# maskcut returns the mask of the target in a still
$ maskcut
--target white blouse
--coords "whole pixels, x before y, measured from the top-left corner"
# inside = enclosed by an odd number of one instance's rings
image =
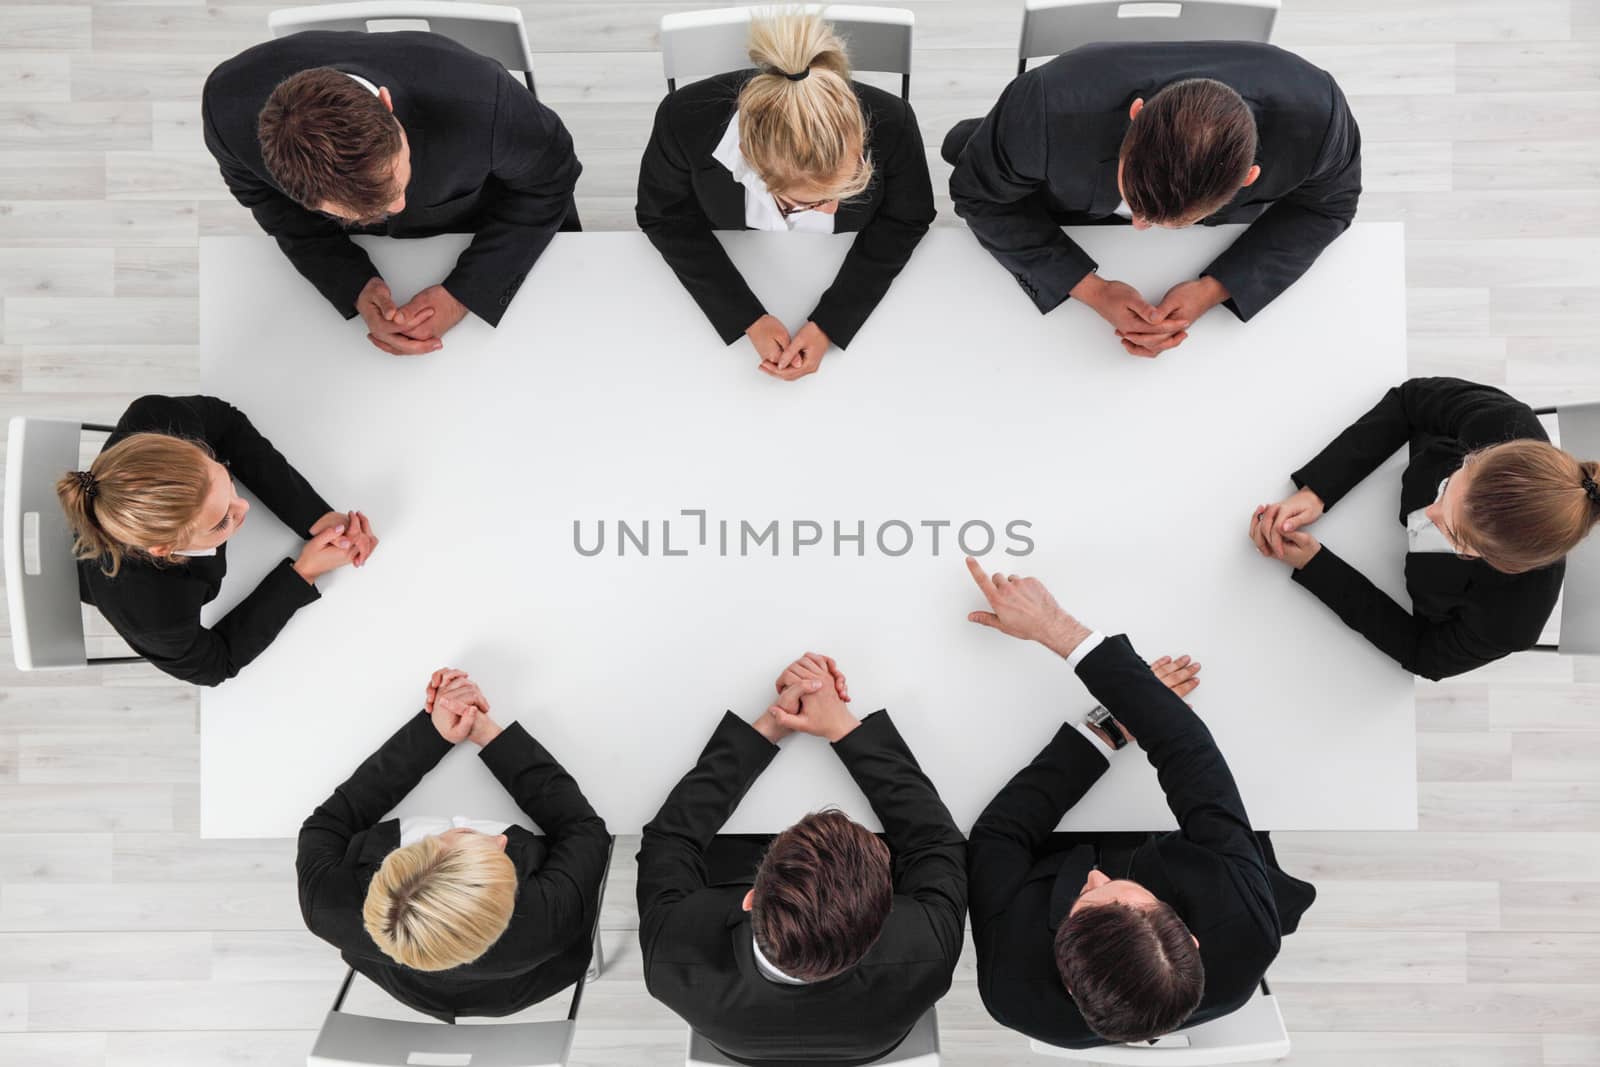
[[[435,836],[456,828],[468,828],[489,836],[497,836],[506,832],[508,828],[507,823],[476,820],[461,816],[449,818],[426,816],[405,816],[400,821],[400,843],[402,847],[414,844],[426,837]]]
[[[798,231],[830,234],[834,232],[834,214],[811,209],[784,215],[762,178],[756,173],[740,150],[739,119],[735,111],[721,140],[711,156],[729,171],[733,178],[744,187],[746,225],[752,229],[770,231]]]
[[[1455,553],[1456,549],[1451,545],[1446,537],[1426,515],[1426,508],[1419,508],[1409,514],[1407,519],[1408,551],[1414,553]],[[1435,502],[1441,499],[1448,477],[1440,483]]]

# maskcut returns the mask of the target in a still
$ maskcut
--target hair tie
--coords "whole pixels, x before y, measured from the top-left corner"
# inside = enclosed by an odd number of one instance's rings
[[[797,73],[790,73],[784,72],[783,76],[790,81],[797,82],[803,80],[808,77],[811,68],[808,66]]]
[[[1600,504],[1600,486],[1592,477],[1585,475],[1582,479],[1581,486],[1591,504]]]
[[[90,471],[75,471],[78,485],[87,498],[92,499],[98,494],[98,481]]]

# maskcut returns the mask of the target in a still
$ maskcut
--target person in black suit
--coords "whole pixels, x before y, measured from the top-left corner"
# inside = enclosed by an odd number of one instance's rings
[[[858,721],[845,704],[848,693],[832,659],[808,653],[778,678],[779,699],[751,725],[727,712],[692,770],[680,781],[644,831],[638,861],[638,902],[646,988],[726,1055],[739,1062],[774,1067],[803,1063],[864,1064],[891,1052],[950,985],[963,937],[967,881],[964,838],[884,710]],[[732,861],[712,846],[718,831],[791,731],[828,739],[884,825],[883,841],[837,811],[813,813],[772,840],[757,864]]]
[[[1295,581],[1315,594],[1347,624],[1408,671],[1433,680],[1460,674],[1536,644],[1561,592],[1565,557],[1600,519],[1600,463],[1579,460],[1553,446],[1532,409],[1492,386],[1443,377],[1412,379],[1395,388],[1290,478],[1299,491],[1278,503],[1255,508],[1249,533],[1261,554],[1291,564]],[[1305,530],[1402,446],[1409,446],[1409,464],[1402,479],[1399,521],[1407,530],[1406,583],[1413,605],[1409,612]]]
[[[1244,1005],[1315,897],[1315,888],[1280,871],[1266,834],[1253,831],[1231,772],[1207,728],[1182,698],[1197,686],[1199,665],[1185,657],[1146,665],[1125,636],[1102,637],[1065,612],[1037,579],[986,573],[969,557],[968,566],[991,608],[970,614],[970,620],[1025,640],[1035,640],[1068,661],[1100,705],[1085,725],[1062,725],[1038,756],[996,795],[972,828],[969,847],[972,923],[981,998],[995,1020],[1040,1041],[1070,1049],[1145,1040],[1229,1013]],[[1062,835],[1051,832],[1108,768],[1108,756],[1131,743],[1145,749],[1180,829],[1151,834]]]
[[[1153,357],[1183,342],[1191,325],[1220,302],[1246,322],[1297,280],[1354,218],[1360,191],[1360,133],[1339,87],[1328,73],[1279,48],[1248,42],[1094,43],[1073,50],[1015,78],[986,118],[959,123],[945,139],[944,157],[955,166],[949,185],[957,212],[1044,313],[1074,296],[1112,324],[1126,351]],[[1246,222],[1250,227],[1194,280],[1180,282],[1154,303],[1127,284],[1099,276],[1097,262],[1059,227],[1127,220],[1137,229]]]
[[[254,46],[215,68],[202,94],[203,135],[229,189],[304,275],[346,319],[361,314],[375,347],[395,355],[436,351],[445,332],[471,313],[496,326],[522,282],[558,229],[579,229],[572,190],[582,169],[562,121],[498,63],[435,33],[306,31]],[[399,307],[366,252],[349,238],[352,232],[418,238],[448,231],[475,234],[447,277]]]
[[[300,829],[296,864],[301,912],[310,931],[338,949],[346,963],[409,1007],[450,1023],[460,1016],[510,1015],[578,982],[588,967],[600,891],[608,865],[610,838],[605,824],[555,757],[516,722],[503,729],[490,717],[490,704],[465,672],[442,668],[429,680],[425,710],[413,716],[317,808]],[[480,746],[480,759],[544,833],[535,835],[518,826],[482,825],[466,819],[384,818],[456,744],[465,740]]]
[[[747,335],[760,356],[759,369],[787,381],[815,372],[831,344],[846,349],[909,259],[936,214],[920,129],[908,102],[852,80],[843,44],[817,15],[786,14],[752,22],[750,54],[757,68],[720,75],[674,91],[661,102],[640,169],[636,214],[639,225],[705,313],[725,345]],[[858,233],[840,269],[804,326],[793,334],[761,304],[714,235],[719,228]]]
[[[81,599],[96,606],[134,650],[164,672],[190,683],[213,686],[233,677],[266,649],[297,610],[319,598],[315,580],[345,563],[363,566],[379,542],[363,512],[335,512],[238,409],[215,397],[147,395],[130,405],[88,470],[65,473],[57,483],[58,495],[75,537]],[[235,476],[287,526],[308,541],[296,560],[283,559],[251,593],[210,629],[200,623],[201,608],[216,597],[227,569],[226,543],[244,522],[250,505],[237,494]]]

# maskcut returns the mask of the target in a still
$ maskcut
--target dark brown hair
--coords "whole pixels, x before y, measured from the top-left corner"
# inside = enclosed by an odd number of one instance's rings
[[[1152,96],[1129,125],[1120,150],[1122,191],[1132,214],[1155,223],[1170,224],[1213,213],[1231,199],[1245,181],[1257,152],[1257,131],[1253,115],[1239,94],[1222,82],[1198,78],[1171,83]]]
[[[1077,908],[1058,928],[1054,946],[1059,973],[1088,1026],[1102,1038],[1117,1043],[1152,1039],[1177,1029],[1196,1009],[1204,993],[1204,975],[1199,951],[1187,927],[1167,903],[1137,908],[1114,902]]]
[[[1484,448],[1466,457],[1474,470],[1465,491],[1455,537],[1462,542],[1458,547],[1470,550],[1500,572],[1516,574],[1548,566],[1565,557],[1587,535],[1600,517],[1600,463],[1581,461],[1549,443],[1530,439],[1512,441]],[[1597,485],[1592,498],[1584,482]]]
[[[314,210],[327,201],[347,209],[363,220],[381,217],[395,197],[394,161],[402,146],[400,125],[381,100],[352,78],[331,68],[314,68],[293,75],[277,85],[258,117],[258,135],[264,164],[285,193],[302,205]]]
[[[810,814],[774,838],[760,864],[755,877],[751,920],[761,953],[784,974],[805,981],[816,981],[837,975],[858,963],[878,938],[892,906],[893,888],[888,847],[876,836],[837,810]]]

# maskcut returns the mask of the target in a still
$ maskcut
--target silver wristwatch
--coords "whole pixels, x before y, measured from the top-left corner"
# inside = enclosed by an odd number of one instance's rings
[[[1128,742],[1117,719],[1102,705],[1098,705],[1086,715],[1086,722],[1090,725],[1099,729],[1106,737],[1114,750],[1119,750],[1125,747]]]

